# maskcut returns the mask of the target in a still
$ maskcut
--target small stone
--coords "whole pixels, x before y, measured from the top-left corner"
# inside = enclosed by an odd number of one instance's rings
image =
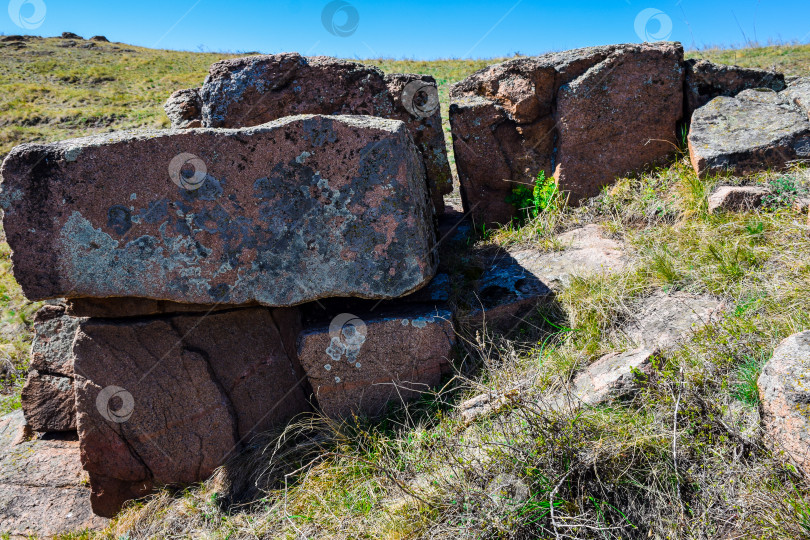
[[[766,187],[760,186],[721,186],[714,191],[708,198],[708,209],[709,213],[715,213],[719,211],[736,212],[742,212],[757,208],[762,204],[764,197],[770,194],[770,190]]]
[[[592,406],[613,399],[617,398],[638,387],[651,373],[652,366],[651,362],[655,354],[653,350],[641,348],[621,353],[612,353],[604,356],[588,366],[585,370],[576,377],[573,384],[573,393],[579,401]]]
[[[164,104],[164,109],[171,122],[171,126],[178,129],[202,127],[202,103],[199,90],[195,88],[175,91]]]

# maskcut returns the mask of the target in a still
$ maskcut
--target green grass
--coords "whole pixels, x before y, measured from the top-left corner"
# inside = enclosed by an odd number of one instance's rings
[[[373,423],[361,418],[340,425],[321,418],[303,417],[280,433],[270,433],[203,483],[181,491],[165,489],[145,501],[134,503],[101,534],[75,536],[109,538],[196,537],[227,538],[565,538],[798,538],[810,534],[810,488],[799,474],[770,455],[760,433],[755,381],[763,362],[783,338],[810,326],[810,236],[804,220],[788,204],[793,194],[785,175],[764,174],[731,181],[782,186],[779,197],[765,208],[737,214],[708,215],[706,198],[721,178],[698,179],[682,155],[676,163],[647,174],[620,179],[587,205],[574,209],[552,204],[522,225],[483,233],[473,248],[520,245],[554,251],[557,233],[594,222],[627,245],[630,269],[616,276],[575,278],[559,295],[559,306],[545,311],[509,340],[494,334],[465,334],[456,377],[439,392]],[[200,85],[211,62],[229,55],[155,51],[118,44],[98,44],[96,49],[62,48],[60,39],[27,41],[24,48],[3,43],[0,64],[0,154],[23,141],[50,140],[127,127],[164,127],[162,103],[174,89]],[[638,392],[621,401],[590,409],[553,411],[543,407],[544,400],[590,362],[625,345],[614,331],[645,296],[663,288],[716,296],[726,304],[726,317],[657,359],[655,372]],[[0,243],[0,331],[0,348],[17,375],[24,372],[30,340],[30,318],[38,305],[27,302],[11,276],[8,245]],[[776,67],[794,75],[810,75],[810,46],[778,47],[732,51],[710,50],[689,54],[755,67]],[[384,70],[429,73],[439,81],[445,124],[448,86],[489,62],[452,60],[431,62],[370,60]],[[456,413],[459,401],[486,390],[507,393],[503,407],[467,426]],[[5,384],[2,412],[19,406],[19,376]]]

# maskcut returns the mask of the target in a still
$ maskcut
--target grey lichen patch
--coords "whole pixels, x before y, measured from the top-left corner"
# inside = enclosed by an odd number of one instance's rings
[[[78,159],[82,152],[82,148],[78,146],[70,147],[65,150],[64,155],[64,159],[68,162],[73,162]]]

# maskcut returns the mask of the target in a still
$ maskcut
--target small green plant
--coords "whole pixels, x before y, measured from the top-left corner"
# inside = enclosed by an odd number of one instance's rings
[[[799,196],[803,195],[807,191],[792,175],[783,175],[769,181],[769,185],[771,193],[763,198],[763,208],[773,211],[781,207],[789,206],[793,204]]]
[[[741,402],[754,407],[759,406],[759,394],[757,385],[757,381],[766,360],[748,357],[737,369],[736,376],[737,381],[732,392],[732,396]]]
[[[528,185],[520,184],[512,190],[512,194],[507,197],[507,202],[517,208],[521,213],[519,221],[536,218],[542,212],[548,210],[556,210],[558,207],[558,199],[559,191],[556,183],[553,178],[546,178],[545,171],[540,171],[537,175],[534,186],[530,188]]]

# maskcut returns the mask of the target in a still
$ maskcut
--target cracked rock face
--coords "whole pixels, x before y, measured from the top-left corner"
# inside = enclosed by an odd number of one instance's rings
[[[745,175],[773,168],[777,169],[784,168],[789,161],[810,157],[810,121],[786,96],[768,89],[744,90],[734,98],[718,97],[696,111],[693,116],[688,141],[692,165],[699,175],[726,173]]]
[[[178,131],[123,132],[44,145],[28,144],[14,148],[2,165],[2,202],[6,235],[13,250],[14,273],[28,298],[131,297],[203,304],[289,306],[325,297],[396,298],[426,285],[436,271],[434,219],[424,180],[424,169],[403,122],[367,117],[302,116],[286,118],[257,127],[234,130],[199,129]]]
[[[733,97],[745,90],[757,88],[768,88],[777,92],[785,90],[785,79],[783,74],[770,71],[718,64],[705,60],[690,59],[685,61],[687,116],[691,117],[695,110],[705,105],[715,98],[720,96]]]
[[[26,420],[32,430],[42,432],[52,432],[75,431],[76,425],[74,383],[74,364],[72,347],[78,326],[82,320],[65,314],[65,305],[46,305],[35,314],[34,323],[35,334],[32,345],[30,367],[22,393],[21,401]]]
[[[172,128],[185,128],[202,127],[201,117],[202,109],[202,104],[199,89],[182,89],[174,92],[169,98],[164,105],[164,109],[171,122]]]
[[[90,491],[84,482],[87,475],[82,471],[79,455],[79,445],[75,433],[55,435],[45,439],[38,435],[25,437],[25,420],[20,410],[0,418],[0,535],[9,535],[13,538],[34,536],[39,537],[51,537],[58,534],[77,533],[85,529],[98,530],[106,526],[107,520],[93,514],[90,502]]]
[[[762,417],[765,433],[764,439],[777,454],[797,465],[800,471],[806,478],[810,478],[810,332],[802,332],[789,337],[776,348],[771,359],[766,363],[757,382],[762,406]]]
[[[226,60],[213,64],[199,94],[201,108],[196,119],[205,127],[241,128],[258,125],[287,116],[301,114],[346,115],[366,115],[405,121],[424,162],[431,196],[437,212],[441,213],[444,207],[443,196],[452,192],[452,177],[446,152],[435,80],[431,76],[404,74],[384,75],[378,68],[331,57],[303,57],[295,52]],[[173,127],[183,127],[190,120],[177,112],[182,97],[175,93],[166,105]],[[189,111],[194,107],[184,106],[182,111]]]
[[[305,329],[298,339],[298,354],[320,408],[327,416],[339,418],[355,413],[376,416],[383,412],[387,403],[392,400],[403,402],[414,399],[440,382],[442,374],[447,372],[455,339],[451,313],[445,310],[413,308],[396,312],[360,317],[339,315],[329,324]]]
[[[804,77],[806,78],[801,78],[794,82],[783,92],[783,96],[790,102],[800,108],[807,116],[810,120],[810,77]]]
[[[83,467],[90,473],[94,509],[99,515],[112,516],[126,500],[147,494],[154,485],[197,482],[207,477],[255,433],[267,430],[308,409],[300,369],[292,356],[293,341],[285,334],[296,324],[286,311],[255,308],[207,315],[127,320],[89,320],[82,322],[74,345],[77,419]]]
[[[482,69],[451,88],[450,116],[456,160],[465,208],[479,220],[489,223],[507,223],[517,212],[506,200],[516,183],[531,185],[539,172],[544,171],[547,178],[555,177],[561,190],[570,193],[573,204],[595,195],[618,176],[637,170],[667,157],[675,146],[677,125],[683,114],[683,48],[676,43],[594,47],[513,60]]]

